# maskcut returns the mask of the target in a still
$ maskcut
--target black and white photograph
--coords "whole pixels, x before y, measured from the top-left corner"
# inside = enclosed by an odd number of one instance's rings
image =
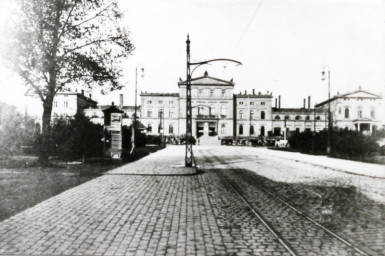
[[[339,256],[385,256],[385,0],[1,0],[0,19],[0,256],[105,256],[146,255],[182,256],[186,255]]]

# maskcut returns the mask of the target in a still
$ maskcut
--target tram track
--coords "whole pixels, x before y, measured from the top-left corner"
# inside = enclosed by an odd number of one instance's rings
[[[303,248],[298,250],[298,244],[293,244],[293,240],[282,235],[282,229],[276,227],[273,222],[267,218],[255,206],[253,201],[249,199],[243,190],[239,188],[240,184],[236,184],[223,174],[223,169],[216,172],[219,177],[221,177],[234,193],[247,207],[253,214],[273,235],[288,252],[291,255],[303,255]],[[258,183],[258,186],[253,186],[253,189],[257,189],[288,209],[301,218],[304,222],[306,221],[315,227],[321,230],[333,239],[337,240],[343,245],[344,249],[348,249],[353,254],[348,253],[347,255],[369,255],[368,253],[356,246],[351,242],[329,229],[300,210],[276,193]],[[226,166],[230,169],[240,169],[220,158],[209,150],[205,152],[210,156],[204,156],[206,160],[218,162],[222,166]],[[308,231],[302,231],[305,233]]]

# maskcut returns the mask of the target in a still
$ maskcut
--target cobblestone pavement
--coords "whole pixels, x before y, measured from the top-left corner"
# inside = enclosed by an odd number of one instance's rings
[[[203,169],[209,169],[220,174],[232,182],[243,195],[273,226],[288,241],[295,247],[300,254],[312,252],[316,255],[343,254],[351,255],[349,251],[341,252],[339,243],[329,237],[324,231],[314,227],[307,221],[302,220],[298,214],[290,214],[291,210],[281,204],[261,191],[260,186],[268,188],[295,207],[333,231],[359,248],[371,255],[385,255],[385,225],[384,221],[385,206],[367,198],[362,192],[370,192],[382,196],[384,181],[382,180],[335,172],[322,168],[309,167],[309,165],[280,159],[264,158],[259,155],[253,155],[249,148],[222,148],[212,148],[196,151],[196,155]],[[378,190],[382,183],[382,191]]]
[[[233,197],[228,197],[228,193],[217,180],[210,181],[210,175],[184,176],[144,176],[122,175],[105,175],[63,193],[0,223],[0,254],[27,255],[175,255],[229,255],[233,254],[266,255],[287,255],[284,249],[267,230],[252,217],[249,212]]]
[[[275,202],[265,194],[253,190],[250,181],[240,180],[231,170],[206,168],[199,175],[187,176],[148,176],[108,174],[64,192],[0,223],[0,255],[188,255],[290,255],[284,247],[252,213],[231,189],[223,178],[223,172],[229,179],[244,187],[244,191],[271,221],[277,221],[276,228],[283,233],[287,232],[287,240],[300,242],[303,247],[297,252],[301,255],[355,255],[348,248],[328,238],[323,233],[313,229],[308,223],[303,223],[294,215]],[[200,157],[198,161],[211,161]],[[303,234],[317,239],[311,240]],[[158,168],[166,168],[160,164]],[[309,229],[306,234],[303,229]]]

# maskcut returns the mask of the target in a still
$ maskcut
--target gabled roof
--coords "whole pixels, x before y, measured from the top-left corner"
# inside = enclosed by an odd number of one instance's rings
[[[203,76],[191,79],[191,85],[195,85],[212,86],[229,86],[234,87],[234,83],[232,78],[230,81],[228,81],[217,78],[209,76],[207,71],[206,71]],[[186,85],[186,81],[182,81],[181,78],[179,82],[178,81],[178,86],[185,85]]]
[[[321,106],[329,102],[332,102],[340,98],[366,98],[377,99],[381,99],[383,98],[379,95],[366,91],[361,89],[361,85],[358,90],[340,95],[335,96],[331,98],[329,99],[331,100],[326,100],[314,106],[317,107]]]

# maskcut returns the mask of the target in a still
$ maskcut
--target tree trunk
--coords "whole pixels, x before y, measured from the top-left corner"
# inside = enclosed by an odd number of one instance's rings
[[[42,127],[42,138],[40,146],[39,158],[39,162],[44,165],[47,165],[49,160],[50,150],[51,145],[50,144],[50,135],[51,121],[51,117],[53,101],[53,97],[47,96],[43,104],[43,108]]]

